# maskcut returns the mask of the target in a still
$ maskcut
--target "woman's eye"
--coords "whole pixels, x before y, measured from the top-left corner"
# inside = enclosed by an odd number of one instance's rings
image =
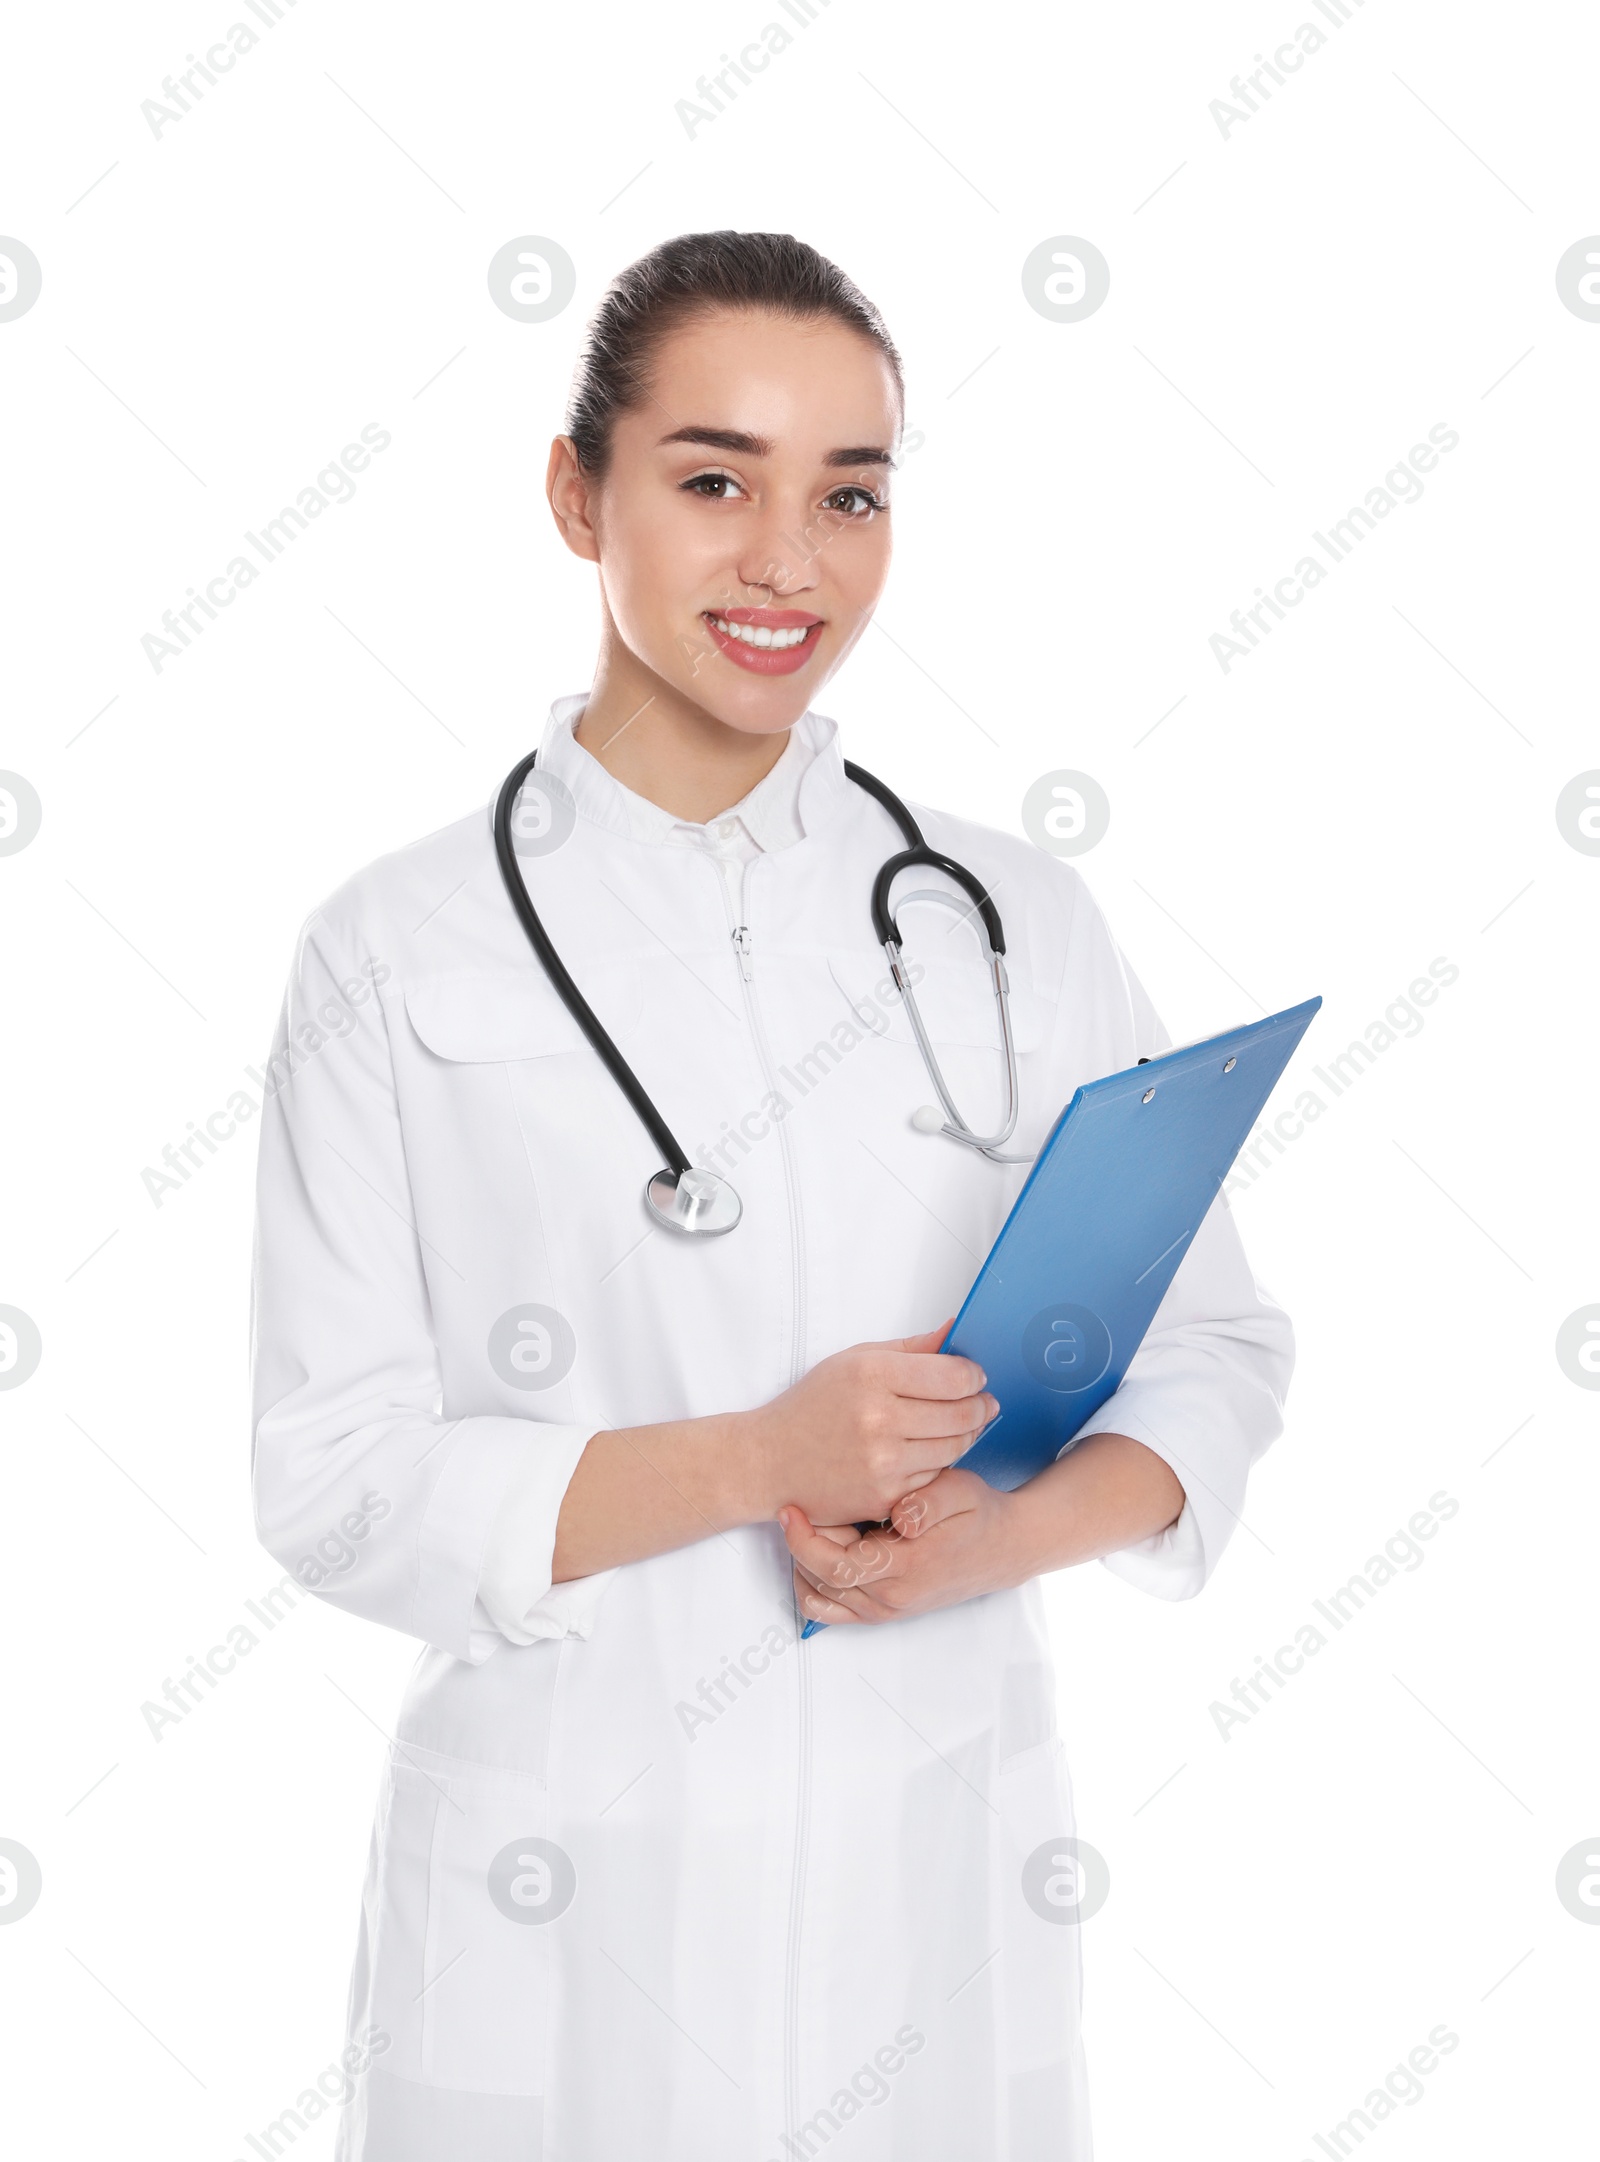
[[[725,501],[743,493],[739,483],[730,474],[713,471],[695,475],[683,484],[684,491],[697,493],[705,500]]]
[[[826,507],[839,511],[842,515],[867,517],[887,510],[888,505],[867,488],[851,483],[834,491],[825,500]]]

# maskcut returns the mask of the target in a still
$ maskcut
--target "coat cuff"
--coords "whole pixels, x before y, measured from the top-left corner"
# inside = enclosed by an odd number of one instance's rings
[[[599,1427],[517,1423],[522,1431],[522,1456],[490,1525],[477,1582],[473,1661],[477,1664],[502,1638],[520,1646],[571,1635],[587,1638],[613,1571],[552,1584],[553,1550],[561,1502],[583,1451]]]
[[[1202,1589],[1238,1519],[1236,1504],[1244,1499],[1218,1490],[1232,1484],[1226,1462],[1202,1470],[1206,1453],[1198,1438],[1191,1449],[1187,1435],[1174,1446],[1170,1405],[1153,1405],[1163,1425],[1159,1432],[1140,1411],[1140,1397],[1158,1393],[1148,1386],[1124,1384],[1073,1438],[1072,1447],[1098,1433],[1121,1434],[1141,1443],[1168,1464],[1184,1489],[1185,1503],[1177,1520],[1165,1530],[1102,1558],[1103,1567],[1154,1597],[1176,1602],[1192,1598]]]

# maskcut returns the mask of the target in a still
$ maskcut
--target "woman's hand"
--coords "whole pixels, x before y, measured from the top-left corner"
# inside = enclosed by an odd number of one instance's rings
[[[824,1525],[885,1520],[896,1502],[924,1486],[961,1455],[998,1410],[980,1368],[966,1358],[937,1353],[950,1322],[921,1336],[855,1346],[822,1360],[800,1382],[761,1409],[598,1431],[588,1441],[560,1502],[551,1577],[557,1584],[679,1548],[737,1526],[772,1521],[785,1504],[796,1504],[806,1518]]]
[[[967,1449],[1000,1408],[994,1398],[984,1393],[985,1374],[972,1360],[936,1351],[950,1323],[923,1335],[855,1346],[819,1361],[797,1384],[753,1416],[758,1483],[771,1498],[769,1517],[785,1504],[796,1504],[804,1518],[830,1526],[886,1519],[897,1503],[927,1486]]]
[[[882,1622],[928,1611],[1026,1581],[1039,1567],[1024,1536],[1025,1518],[1014,1496],[994,1490],[974,1473],[946,1469],[893,1504],[889,1529],[860,1536],[853,1525],[815,1527],[799,1507],[786,1507],[778,1516],[795,1563],[795,1584],[804,1616],[823,1623]]]
[[[859,1536],[853,1524],[819,1525],[796,1507],[778,1513],[795,1565],[796,1587],[806,1618],[828,1623],[893,1620],[1020,1584],[1036,1575],[1115,1552],[1175,1526],[1186,1504],[1183,1486],[1170,1466],[1145,1444],[1125,1435],[1105,1431],[1089,1437],[1013,1493],[996,1492],[973,1473],[948,1468],[894,1505],[887,1530]]]

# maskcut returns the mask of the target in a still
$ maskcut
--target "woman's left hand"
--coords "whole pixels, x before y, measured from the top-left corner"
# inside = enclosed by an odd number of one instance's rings
[[[795,1586],[805,1618],[829,1624],[893,1621],[1022,1583],[1038,1571],[1025,1548],[1016,1497],[991,1488],[975,1474],[951,1468],[895,1505],[888,1530],[859,1534],[854,1525],[814,1528],[797,1505],[788,1505],[778,1516],[794,1561]]]

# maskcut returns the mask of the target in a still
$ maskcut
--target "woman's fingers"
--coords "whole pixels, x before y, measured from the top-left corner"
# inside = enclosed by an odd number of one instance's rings
[[[796,1571],[800,1609],[807,1620],[833,1625],[861,1622],[865,1617],[848,1605],[820,1593]]]
[[[881,1609],[870,1593],[858,1586],[818,1582],[813,1574],[800,1561],[794,1561],[793,1568],[795,1587],[801,1610],[807,1619],[828,1622],[847,1618],[852,1621],[867,1622],[887,1618],[887,1610]]]
[[[853,1523],[839,1526],[815,1525],[811,1527],[816,1536],[830,1542],[840,1549],[855,1545],[861,1536]]]
[[[933,1330],[887,1343],[884,1348],[909,1353],[937,1352],[938,1344],[943,1341],[954,1321],[954,1315]]]
[[[805,1566],[797,1561],[794,1565],[795,1584],[802,1611],[808,1619],[828,1621],[842,1613],[859,1622],[875,1622],[895,1618],[895,1610],[882,1604],[870,1589],[862,1585],[819,1584]]]
[[[897,1395],[922,1399],[943,1400],[972,1396],[985,1388],[985,1372],[975,1361],[958,1355],[933,1352],[920,1352],[895,1359],[890,1384]]]
[[[987,1414],[980,1413],[955,1433],[905,1440],[902,1444],[901,1466],[894,1483],[900,1493],[907,1493],[941,1475],[963,1457],[987,1422]]]
[[[896,1533],[904,1540],[918,1537],[939,1524],[968,1511],[974,1506],[973,1487],[979,1484],[974,1475],[949,1470],[919,1488],[911,1489],[895,1504],[890,1513],[890,1521]]]
[[[897,1399],[897,1410],[902,1432],[908,1439],[943,1439],[976,1433],[997,1416],[1000,1408],[997,1399],[987,1392],[969,1394],[953,1400],[934,1401],[904,1396]]]
[[[798,1505],[788,1505],[778,1516],[796,1566],[811,1584],[831,1598],[847,1597],[893,1573],[895,1540],[887,1535],[873,1534],[840,1545],[836,1532],[814,1528]]]

